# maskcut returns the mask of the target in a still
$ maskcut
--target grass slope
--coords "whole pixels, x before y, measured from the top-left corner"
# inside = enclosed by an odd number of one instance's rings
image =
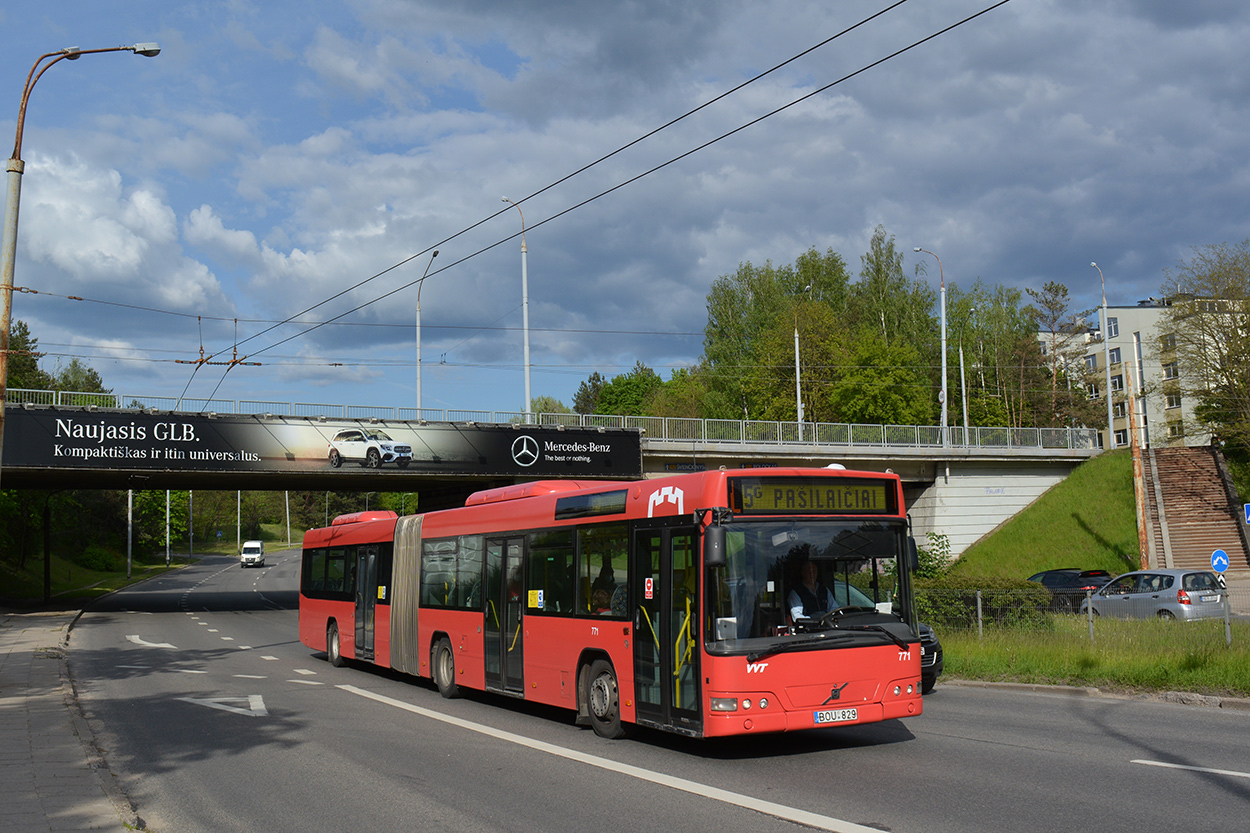
[[[1079,465],[1069,477],[1046,492],[1035,502],[968,549],[951,568],[951,574],[971,580],[1004,577],[1023,579],[1043,569],[1078,567],[1082,569],[1105,569],[1115,574],[1138,568],[1138,540],[1131,460],[1128,450],[1102,454]]]

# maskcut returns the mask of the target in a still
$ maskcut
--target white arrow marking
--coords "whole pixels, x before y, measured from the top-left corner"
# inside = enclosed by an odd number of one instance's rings
[[[251,717],[267,716],[268,714],[261,695],[249,695],[242,697],[194,698],[177,698],[179,700],[220,710]]]
[[[167,648],[176,650],[176,646],[169,643],[155,643],[149,642],[143,639],[138,635],[129,635],[125,638],[132,643],[146,647]]]

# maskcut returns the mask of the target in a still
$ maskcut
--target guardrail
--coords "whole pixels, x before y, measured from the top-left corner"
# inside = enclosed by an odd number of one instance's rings
[[[710,419],[558,413],[531,413],[528,420],[523,412],[414,408],[252,400],[202,399],[178,399],[174,397],[8,389],[9,404],[27,403],[61,407],[92,407],[128,410],[180,411],[189,413],[258,414],[349,419],[500,424],[514,423],[585,428],[642,428],[646,439],[684,442],[889,447],[1023,448],[1097,450],[1099,433],[1093,428],[1065,428],[947,427],[945,439],[940,426],[915,426]]]

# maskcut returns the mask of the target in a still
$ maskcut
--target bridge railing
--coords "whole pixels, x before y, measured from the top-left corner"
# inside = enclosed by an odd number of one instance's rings
[[[1092,428],[1071,428],[947,427],[945,439],[940,426],[914,426],[686,418],[556,413],[532,413],[527,420],[524,412],[414,408],[253,400],[181,399],[165,396],[106,394],[18,389],[8,389],[7,401],[12,404],[26,403],[64,407],[88,407],[228,414],[262,414],[325,418],[499,424],[519,423],[574,428],[641,428],[646,438],[663,441],[720,443],[890,447],[1028,448],[1092,450],[1098,447],[1098,431]]]

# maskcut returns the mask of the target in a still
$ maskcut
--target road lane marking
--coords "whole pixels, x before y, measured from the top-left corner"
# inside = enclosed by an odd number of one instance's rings
[[[268,714],[261,695],[250,695],[239,697],[193,698],[182,697],[178,700],[208,707],[219,710],[251,717],[267,716]]]
[[[1157,767],[1175,769],[1244,778],[1250,778],[1250,772],[1245,772],[1183,765],[1164,762],[1144,760],[1133,760],[1131,763]]]
[[[268,676],[262,675],[238,674],[232,675],[237,678],[250,679],[267,679]]]
[[[444,714],[348,685],[337,685],[341,690],[451,725],[511,743],[655,784],[808,826],[837,833],[881,833],[877,829],[767,801],[754,797],[725,790],[558,746]]]
[[[234,641],[234,637],[224,636],[219,638],[222,640],[225,641]]]
[[[217,629],[211,628],[207,631],[211,633],[216,633],[220,631]]]
[[[261,659],[268,661],[276,661],[279,659],[276,656],[262,655]]]
[[[292,679],[285,682],[307,685],[313,686],[317,686],[324,685],[324,683],[319,681],[315,681],[300,679]]]
[[[295,673],[303,675],[316,675],[317,672],[307,669],[297,668],[293,669]]]
[[[186,669],[174,669],[180,673],[193,674],[207,674],[208,672],[204,670]]]
[[[167,648],[176,650],[176,646],[169,643],[157,643],[149,642],[143,639],[138,635],[129,635],[125,638],[132,643],[146,647]]]

